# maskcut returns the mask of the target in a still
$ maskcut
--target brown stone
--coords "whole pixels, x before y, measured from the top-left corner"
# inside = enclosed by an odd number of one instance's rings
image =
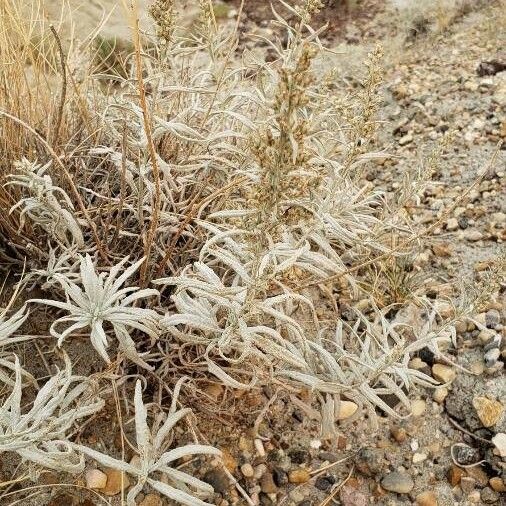
[[[416,496],[416,497],[415,501],[417,506],[438,506],[438,503],[437,498],[434,492],[430,491],[425,491]]]
[[[139,505],[140,506],[163,506],[163,501],[162,499],[159,495],[151,493],[145,496],[145,497]]]
[[[489,399],[483,396],[478,396],[473,399],[473,406],[475,409],[478,416],[484,427],[488,428],[493,426],[500,420],[502,416],[504,411],[504,407],[501,402],[494,400]]]
[[[442,364],[434,364],[432,368],[432,373],[434,378],[444,384],[452,382],[456,376],[456,371],[452,367]]]
[[[405,429],[401,427],[393,426],[390,430],[391,434],[395,441],[399,442],[397,443],[402,443],[406,441],[407,439],[407,433]]]
[[[288,476],[291,483],[301,484],[302,483],[306,483],[311,478],[310,474],[308,470],[303,468],[299,468],[294,470],[290,471]]]
[[[506,484],[500,477],[496,476],[497,477],[494,477],[489,480],[489,484],[490,486],[494,491],[503,493],[506,492]]]
[[[272,473],[268,471],[266,471],[262,476],[260,480],[260,486],[263,493],[270,494],[276,493],[278,489],[273,479]]]
[[[102,489],[106,486],[108,478],[107,475],[98,469],[89,469],[86,473],[85,478],[86,476],[86,487],[92,489]]]
[[[489,479],[489,478],[486,472],[479,466],[476,466],[472,467],[466,468],[466,474],[477,482],[477,484],[483,487],[487,486]]]
[[[454,487],[460,483],[461,479],[465,474],[465,472],[460,468],[454,465],[450,469],[448,473],[448,481],[452,487]]]
[[[105,487],[100,492],[108,496],[113,496],[118,495],[121,491],[126,489],[130,484],[130,482],[127,474],[115,469],[107,468],[103,470],[107,476],[107,482]]]

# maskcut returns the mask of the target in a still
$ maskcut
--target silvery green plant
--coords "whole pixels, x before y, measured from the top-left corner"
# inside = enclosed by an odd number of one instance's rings
[[[147,484],[168,498],[188,506],[213,506],[198,498],[191,488],[200,493],[209,494],[213,492],[213,488],[206,483],[175,467],[174,463],[181,458],[198,455],[211,455],[220,456],[221,452],[212,446],[196,444],[189,444],[171,449],[167,449],[167,441],[174,426],[182,419],[190,414],[191,410],[187,408],[177,410],[176,404],[178,391],[181,381],[176,386],[175,393],[170,410],[162,424],[159,417],[150,429],[147,422],[148,413],[142,398],[141,380],[137,380],[135,388],[134,402],[135,412],[135,426],[137,449],[137,456],[129,463],[120,460],[86,446],[73,444],[72,448],[93,459],[100,464],[129,474],[137,479],[137,483],[130,489],[127,495],[127,506],[135,506],[137,496]]]
[[[25,305],[7,318],[8,307],[0,312],[0,381],[5,384],[12,386],[11,372],[16,370],[16,366],[12,359],[13,355],[7,350],[11,346],[30,339],[30,337],[13,335],[26,320],[29,314]],[[25,370],[23,374],[33,379]]]
[[[50,334],[57,338],[59,347],[74,331],[87,328],[91,330],[90,341],[105,362],[110,363],[110,359],[107,353],[108,339],[104,326],[105,322],[111,325],[120,349],[129,359],[146,368],[151,369],[136,349],[135,342],[130,334],[132,328],[147,334],[154,341],[158,336],[158,313],[152,309],[136,307],[133,304],[143,298],[159,295],[156,289],[140,289],[135,286],[123,286],[126,282],[138,269],[144,260],[144,258],[125,268],[128,258],[126,257],[107,272],[98,273],[90,255],[80,256],[80,283],[76,282],[61,272],[54,273],[53,277],[60,285],[66,300],[32,299],[31,302],[49,305],[69,313],[57,319],[50,326]],[[59,325],[67,325],[63,331],[58,330]]]
[[[24,225],[26,217],[46,231],[50,237],[67,246],[75,245],[80,248],[84,246],[84,240],[82,231],[78,221],[75,217],[75,211],[71,200],[65,191],[60,187],[54,184],[51,177],[46,171],[52,166],[51,162],[41,165],[24,158],[14,164],[15,173],[10,175],[7,184],[22,188],[29,195],[20,199],[11,209],[11,213],[20,207],[20,228]]]
[[[89,393],[93,390],[92,384],[85,378],[72,375],[70,360],[65,356],[65,368],[60,370],[42,386],[28,409],[24,409],[22,378],[22,371],[18,357],[15,356],[15,381],[11,392],[0,407],[0,452],[15,452],[24,460],[44,468],[74,473],[82,472],[84,465],[84,459],[71,445],[66,438],[74,423],[99,411],[104,405],[103,400]]]
[[[377,101],[368,98],[379,86],[378,61],[382,52],[376,50],[370,55],[368,76],[364,84],[367,90],[356,98],[363,117],[354,118],[349,134],[338,124],[339,110],[331,95],[311,73],[311,63],[319,43],[316,32],[310,31],[305,39],[300,29],[294,30],[279,15],[276,22],[288,30],[287,47],[278,49],[280,69],[273,88],[266,88],[264,121],[257,122],[254,137],[247,146],[251,153],[239,172],[245,179],[242,187],[228,200],[229,208],[212,213],[198,223],[208,236],[197,261],[177,275],[158,279],[156,283],[176,287],[172,299],[175,311],[169,312],[161,322],[169,336],[195,345],[209,371],[230,387],[248,388],[250,384],[237,377],[237,364],[248,362],[247,372],[253,381],[269,382],[273,376],[283,377],[314,392],[322,408],[323,433],[328,434],[334,430],[335,412],[341,398],[349,398],[372,413],[377,406],[392,416],[397,414],[381,398],[393,393],[407,409],[410,403],[403,390],[415,384],[435,384],[430,378],[409,369],[409,356],[423,346],[431,345],[436,335],[432,330],[409,344],[378,310],[366,315],[357,312],[356,324],[347,327],[335,313],[331,322],[319,318],[317,307],[334,304],[332,291],[317,288],[339,276],[347,292],[359,296],[355,275],[347,267],[389,252],[387,237],[412,237],[401,209],[397,215],[391,211],[386,196],[363,182],[360,176],[362,165],[386,154],[365,152],[363,136],[371,136]],[[300,289],[309,280],[309,287]]]

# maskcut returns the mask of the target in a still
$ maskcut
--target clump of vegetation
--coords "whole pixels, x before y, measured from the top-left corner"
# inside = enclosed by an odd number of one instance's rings
[[[338,92],[332,74],[318,75],[312,67],[324,47],[309,23],[322,5],[318,0],[308,0],[296,9],[284,4],[296,22],[289,22],[275,12],[274,25],[285,34],[280,43],[268,42],[277,57],[269,62],[237,57],[238,19],[233,29],[222,31],[209,2],[203,0],[198,26],[191,38],[177,33],[172,1],[156,0],[151,11],[158,26],[158,40],[141,36],[135,11],[131,11],[133,34],[129,66],[109,59],[110,42],[99,41],[100,60],[112,71],[117,87],[106,90],[93,71],[77,77],[56,33],[55,51],[63,67],[53,69],[58,81],[44,79],[47,69],[26,44],[21,66],[18,62],[19,43],[40,19],[23,20],[16,0],[7,0],[1,8],[7,23],[1,23],[0,58],[13,62],[0,85],[1,175],[0,209],[5,219],[0,230],[2,257],[16,275],[16,291],[36,289],[39,294],[16,312],[9,303],[0,320],[1,370],[0,452],[12,452],[38,466],[80,473],[84,455],[139,479],[127,496],[128,505],[146,484],[182,504],[206,504],[195,494],[211,492],[201,481],[171,466],[175,459],[196,454],[218,454],[215,449],[197,444],[167,450],[166,439],[175,424],[190,412],[175,408],[185,374],[190,384],[202,373],[230,389],[246,390],[275,383],[293,394],[311,392],[303,400],[318,407],[324,438],[338,431],[339,405],[346,400],[374,417],[377,408],[394,417],[410,413],[409,386],[435,384],[431,378],[408,366],[411,355],[426,345],[439,354],[438,341],[447,339],[452,324],[428,317],[423,333],[412,335],[407,324],[387,319],[391,305],[418,304],[432,316],[432,302],[403,291],[410,278],[402,269],[411,256],[419,235],[406,210],[424,183],[408,175],[403,196],[390,197],[363,180],[363,167],[388,155],[374,146],[381,79],[381,47],[369,55],[367,77],[351,95]],[[105,397],[122,388],[125,417],[134,412],[138,463],[128,463],[76,440],[72,428],[91,415],[100,416]],[[66,350],[65,367],[21,403],[24,385],[38,376],[29,360],[22,361],[17,346],[34,347],[33,336],[20,334],[21,326],[44,308],[48,325],[40,332],[52,340],[47,351],[61,358],[60,345]],[[104,359],[91,378],[72,373],[71,347],[78,335]],[[367,290],[369,271],[386,277],[390,284],[376,301],[377,289]],[[357,307],[347,319],[341,317],[340,304],[366,297],[369,309]],[[149,430],[142,388],[159,410]],[[396,409],[386,404],[383,398],[394,395],[400,403]],[[167,477],[170,485],[153,477],[153,473]],[[73,54],[85,54],[84,48],[75,47]]]

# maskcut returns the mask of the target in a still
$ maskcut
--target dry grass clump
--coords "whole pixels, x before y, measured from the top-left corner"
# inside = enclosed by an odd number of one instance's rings
[[[175,408],[185,373],[191,382],[203,374],[229,388],[245,390],[274,383],[292,392],[308,391],[320,410],[323,436],[334,434],[341,401],[352,401],[373,415],[378,408],[395,417],[409,413],[408,388],[414,384],[431,385],[435,381],[407,365],[412,354],[426,345],[439,354],[438,343],[452,335],[451,322],[440,323],[430,301],[402,292],[403,273],[391,272],[391,290],[376,302],[365,271],[384,273],[393,264],[397,270],[412,253],[419,237],[406,211],[422,185],[415,177],[407,177],[402,194],[390,198],[362,179],[363,166],[388,156],[374,146],[381,77],[381,48],[374,50],[367,61],[368,75],[359,88],[347,96],[336,90],[334,74],[315,75],[312,62],[325,50],[309,22],[322,4],[309,0],[298,10],[285,6],[298,21],[290,24],[274,10],[275,25],[286,34],[282,43],[269,42],[277,58],[270,63],[237,52],[237,27],[223,32],[208,1],[201,1],[201,16],[193,35],[180,35],[175,28],[172,2],[157,0],[152,9],[160,38],[141,37],[135,11],[131,11],[133,46],[112,86],[102,72],[93,72],[93,44],[72,50],[89,58],[88,72],[78,78],[54,28],[52,32],[54,58],[35,55],[28,35],[40,18],[21,19],[17,1],[9,0],[3,4],[1,57],[7,68],[0,93],[3,156],[0,169],[2,214],[10,217],[2,227],[1,245],[13,265],[26,258],[26,270],[16,289],[36,289],[38,294],[16,313],[9,307],[1,313],[0,333],[2,394],[0,451],[16,452],[22,459],[38,466],[80,471],[84,455],[139,478],[127,499],[129,505],[146,484],[182,504],[206,504],[194,494],[210,492],[205,483],[169,465],[180,457],[217,451],[197,444],[169,450],[165,441],[175,423],[189,413]],[[123,386],[125,414],[135,411],[138,463],[127,463],[77,442],[68,430],[86,416],[100,412],[105,395],[117,394],[117,385]],[[48,352],[65,360],[65,371],[49,370],[50,379],[22,404],[23,389],[38,374],[27,360],[22,365],[16,351],[20,341],[29,347],[33,336],[20,334],[20,325],[47,305],[49,323],[43,332],[58,345]],[[71,354],[73,336],[83,337],[106,363],[92,379],[72,374],[72,363],[59,347]],[[408,298],[423,308],[427,319],[422,332],[413,332],[408,324],[388,317],[392,303],[402,307]],[[158,411],[149,430],[142,392],[144,384]],[[346,318],[340,316],[340,306],[362,298],[368,302]],[[393,394],[406,411],[387,405],[383,398]],[[134,411],[128,400],[135,380]],[[151,475],[164,474],[170,485]]]

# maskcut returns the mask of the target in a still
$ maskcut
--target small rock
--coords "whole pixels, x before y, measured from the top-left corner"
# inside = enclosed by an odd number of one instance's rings
[[[419,506],[438,506],[438,503],[437,498],[434,492],[430,491],[426,491],[416,496],[415,501],[416,505]]]
[[[501,346],[502,337],[498,334],[496,334],[488,341],[487,341],[484,347],[484,351],[487,352],[494,349],[499,349]]]
[[[492,443],[493,443],[495,447],[495,451],[498,455],[502,457],[506,457],[506,434],[504,433],[497,433],[492,439]]]
[[[288,478],[290,483],[294,483],[298,484],[305,483],[311,478],[310,474],[308,470],[303,468],[299,468],[289,472]]]
[[[413,478],[412,480],[411,476],[405,473],[395,471],[390,473],[383,477],[381,481],[381,486],[386,490],[391,492],[395,492],[401,494],[407,494],[413,489],[414,485]]]
[[[483,344],[487,344],[491,339],[493,339],[496,334],[494,330],[488,329],[483,329],[478,333],[478,338]]]
[[[481,375],[484,373],[485,367],[484,362],[481,360],[477,360],[479,361],[474,361],[470,364],[469,368],[471,372],[475,375]]]
[[[480,496],[481,500],[486,504],[491,504],[496,503],[498,502],[500,498],[499,494],[495,491],[488,487],[486,487],[481,491]]]
[[[107,475],[98,469],[91,469],[87,471],[85,476],[86,480],[86,487],[92,489],[102,489],[106,487],[107,482],[108,478]]]
[[[502,416],[504,411],[504,407],[500,402],[495,400],[491,400],[486,397],[482,396],[478,396],[473,399],[473,405],[476,411],[478,416],[484,427],[488,428],[493,426],[500,420]]]
[[[315,483],[315,487],[320,490],[325,491],[329,491],[332,486],[335,482],[335,478],[334,477],[330,475],[325,475],[327,476],[322,476],[318,477]]]
[[[399,139],[399,145],[402,146],[406,145],[412,142],[414,139],[413,135],[408,133]]]
[[[469,494],[475,489],[476,485],[476,482],[473,477],[463,476],[460,482],[460,486],[464,494],[468,495]]]
[[[159,495],[151,493],[148,493],[139,505],[140,506],[163,506],[163,501]]]
[[[346,401],[340,400],[338,407],[338,412],[336,416],[336,420],[343,420],[348,418],[352,416],[356,412],[358,408],[357,404],[351,401]]]
[[[402,443],[406,441],[407,437],[407,433],[405,429],[401,427],[395,426],[393,426],[390,430],[391,433],[396,442]]]
[[[434,402],[435,400],[438,404],[442,404],[448,395],[449,391],[446,387],[439,387],[435,389],[433,396]]]
[[[222,469],[216,468],[217,469],[212,469],[205,473],[203,480],[214,488],[215,492],[222,494],[227,494],[230,487],[230,482],[228,477],[226,473]]]
[[[414,464],[420,463],[426,460],[428,456],[427,454],[423,453],[415,453],[413,456],[412,460]]]
[[[419,399],[414,401],[411,403],[411,412],[412,416],[417,417],[421,416],[425,411],[426,409],[426,403],[423,399]]]
[[[482,239],[483,239],[483,235],[480,231],[476,230],[470,230],[465,233],[465,239],[471,242],[476,242]]]
[[[469,446],[464,444],[460,444],[462,445],[455,446],[454,453],[455,459],[458,464],[463,465],[469,465],[473,464],[479,460],[480,460],[480,453],[478,449]]]
[[[278,489],[274,481],[273,476],[271,472],[267,471],[262,476],[260,482],[261,491],[267,494],[274,494],[276,493]]]
[[[432,373],[435,379],[443,383],[451,383],[455,379],[456,375],[456,371],[452,367],[442,364],[434,364],[432,368]]]
[[[453,464],[448,473],[448,481],[452,487],[454,487],[459,484],[461,480],[465,473],[464,472],[460,467],[454,465]]]
[[[487,61],[480,62],[477,68],[477,74],[481,77],[488,76],[492,76],[505,70],[506,70],[506,62],[503,55],[499,55],[498,58]]]
[[[484,354],[485,367],[489,368],[494,366],[498,360],[501,354],[499,348],[493,348],[489,350]]]
[[[121,491],[126,489],[130,484],[130,482],[127,474],[118,470],[110,468],[103,469],[107,477],[107,481],[105,487],[100,492],[108,496],[113,496],[118,495]]]
[[[478,486],[483,487],[487,486],[489,479],[488,475],[482,467],[483,466],[473,466],[466,469],[466,474],[474,479],[478,485]],[[477,457],[474,461],[479,460],[479,451]]]
[[[497,476],[490,479],[489,482],[490,487],[497,492],[501,493],[506,492],[506,483],[499,477]]]
[[[241,471],[244,477],[245,476],[247,478],[252,478],[254,475],[254,470],[251,464],[247,463],[246,463],[241,466]]]
[[[470,493],[467,497],[468,501],[473,504],[477,504],[481,502],[480,491],[478,490],[474,490],[474,491]]]
[[[494,309],[488,310],[485,316],[485,323],[488,328],[495,328],[496,325],[500,324],[501,320],[501,316],[498,310]]]
[[[205,394],[206,394],[210,397],[215,400],[218,400],[221,395],[222,395],[224,390],[223,386],[217,383],[213,383],[208,385],[203,389]]]
[[[459,227],[458,220],[455,218],[451,218],[447,221],[446,228],[449,231],[454,231],[458,229]]]

